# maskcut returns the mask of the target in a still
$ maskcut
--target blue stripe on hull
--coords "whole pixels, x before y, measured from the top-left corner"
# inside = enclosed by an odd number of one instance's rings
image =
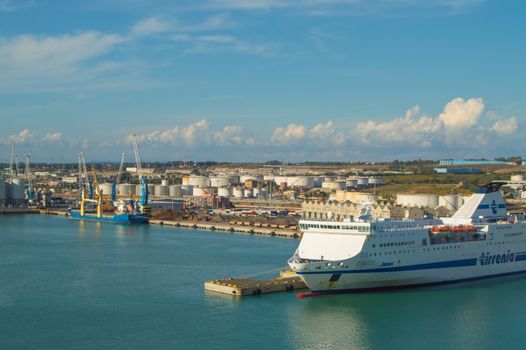
[[[429,282],[417,284],[412,284],[396,286],[371,287],[367,288],[342,289],[338,290],[312,290],[311,292],[312,296],[320,295],[344,294],[371,291],[394,290],[413,288],[419,288],[442,285],[465,282],[494,278],[514,275],[526,273],[526,270],[512,272],[499,274],[488,275],[476,277],[461,279],[445,281],[433,282]]]
[[[386,272],[405,271],[416,270],[459,267],[474,266],[477,264],[477,258],[473,258],[469,259],[465,259],[448,261],[411,265],[394,267],[382,268],[367,269],[353,270],[340,270],[318,271],[299,271],[296,273],[300,275],[305,274],[328,274],[341,273],[345,274],[354,273],[365,273]]]
[[[106,216],[100,218],[94,215],[87,215],[81,216],[80,213],[72,211],[71,213],[71,218],[80,220],[84,220],[98,222],[104,222],[120,224],[139,224],[148,223],[149,217],[142,215],[129,215],[125,214],[121,215],[114,215],[110,217]]]

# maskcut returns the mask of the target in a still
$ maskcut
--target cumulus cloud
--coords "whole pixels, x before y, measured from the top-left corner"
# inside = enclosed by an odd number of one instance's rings
[[[209,145],[222,147],[236,145],[253,143],[253,140],[244,136],[242,127],[238,125],[228,125],[218,130],[213,129],[211,124],[206,118],[199,121],[182,126],[177,126],[163,130],[158,130],[137,136],[138,143],[139,142],[181,145],[189,147],[209,146]]]
[[[31,141],[35,134],[35,132],[28,129],[24,129],[19,132],[19,133],[12,135],[10,135],[7,139],[7,143],[25,144]]]
[[[55,132],[53,133],[47,133],[42,139],[42,141],[47,142],[56,142],[61,140],[62,134],[61,132]]]
[[[493,126],[492,126],[491,130],[498,134],[503,135],[510,135],[514,133],[517,129],[518,125],[517,124],[517,119],[516,117],[512,117],[506,120],[497,120]]]
[[[301,125],[293,123],[284,128],[280,127],[275,129],[273,134],[271,140],[274,144],[281,145],[285,145],[295,143],[301,140],[305,137],[305,133],[306,129],[304,125]]]
[[[462,98],[455,98],[446,105],[443,111],[438,118],[444,125],[447,129],[461,129],[468,128],[476,124],[478,120],[485,108],[484,102],[482,98],[472,98],[465,100]]]

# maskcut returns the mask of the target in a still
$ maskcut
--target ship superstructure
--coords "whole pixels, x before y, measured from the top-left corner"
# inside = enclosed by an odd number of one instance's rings
[[[299,274],[314,293],[328,293],[410,286],[452,282],[526,271],[526,219],[522,216],[508,216],[504,199],[499,189],[501,184],[493,183],[479,188],[452,217],[435,220],[369,220],[366,214],[356,221],[346,220],[338,222],[302,220],[299,224],[304,235],[294,255],[289,261],[291,268]]]

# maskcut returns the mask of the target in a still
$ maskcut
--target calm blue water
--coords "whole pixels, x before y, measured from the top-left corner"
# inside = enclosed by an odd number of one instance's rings
[[[134,227],[74,221],[58,217],[27,215],[22,216],[0,216],[0,349],[240,349],[421,349],[461,348],[466,349],[524,348],[526,343],[526,275],[432,288],[389,292],[381,292],[298,299],[291,293],[239,298],[204,292],[202,283],[208,279],[250,274],[282,267],[299,242],[288,239],[147,226]]]

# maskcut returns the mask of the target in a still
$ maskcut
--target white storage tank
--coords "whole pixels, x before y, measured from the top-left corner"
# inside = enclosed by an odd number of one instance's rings
[[[358,187],[358,180],[356,179],[347,179],[346,184],[347,187],[356,188]]]
[[[397,204],[407,206],[427,206],[433,208],[438,207],[439,203],[438,195],[430,194],[397,194],[397,198],[396,200]]]
[[[445,195],[443,196],[439,196],[439,206],[445,207],[446,208],[450,210],[457,210],[458,208],[458,199],[459,201],[458,195]]]
[[[511,177],[511,181],[516,182],[523,182],[524,180],[523,175],[512,175]]]
[[[253,197],[253,190],[251,188],[247,188],[246,190],[245,188],[244,196],[248,198],[249,197]]]
[[[280,186],[284,184],[286,185],[287,183],[288,178],[285,176],[275,176],[274,178],[274,182],[278,185]]]
[[[169,187],[169,195],[170,197],[181,198],[183,195],[183,193],[181,185],[173,185]]]
[[[346,185],[346,182],[344,181],[324,181],[322,184],[322,188],[328,189],[332,191],[333,190],[341,190],[345,189]]]
[[[357,180],[358,187],[359,186],[368,186],[369,184],[369,178],[367,177],[359,177]]]
[[[110,195],[112,194],[112,190],[113,186],[111,183],[103,183],[99,184],[99,189],[102,190],[103,195]]]
[[[260,193],[260,189],[256,188],[254,188],[253,191],[253,196],[255,197],[259,197]]]
[[[287,186],[290,187],[313,187],[314,185],[314,177],[310,176],[292,176],[287,178]]]
[[[166,186],[168,186],[168,181],[165,179],[161,181],[161,185]]]
[[[378,185],[382,184],[383,181],[381,177],[369,177],[368,181],[370,185]]]
[[[168,197],[170,192],[170,190],[169,186],[165,185],[156,185],[155,188],[155,196],[158,197]]]
[[[240,179],[238,175],[230,175],[228,176],[229,180],[229,184],[232,185],[236,185],[240,183]]]
[[[204,176],[194,175],[189,175],[191,176],[187,176],[183,177],[182,182],[183,185],[188,185],[200,187],[209,187],[210,185],[210,180],[208,177]]]
[[[317,187],[321,187],[323,182],[325,179],[324,177],[320,176],[315,176],[314,179],[314,186]]]
[[[182,194],[188,196],[192,196],[193,194],[193,187],[195,186],[187,185],[182,185],[181,188]]]
[[[244,189],[242,188],[234,188],[233,191],[233,197],[238,198],[243,198],[245,196],[244,191]]]
[[[117,187],[117,194],[121,196],[130,196],[134,195],[138,193],[140,196],[141,192],[141,188],[139,184],[138,186],[131,184],[118,184]],[[111,194],[111,189],[110,192]]]
[[[231,195],[231,193],[230,188],[226,187],[219,187],[217,191],[218,195],[218,196],[225,197],[230,197]]]
[[[225,176],[213,176],[215,177],[210,177],[210,186],[213,187],[225,187],[229,185],[230,184],[230,180],[229,177]]]
[[[207,193],[206,192],[204,188],[200,187],[195,187],[194,186],[192,195],[195,196],[202,196]]]

